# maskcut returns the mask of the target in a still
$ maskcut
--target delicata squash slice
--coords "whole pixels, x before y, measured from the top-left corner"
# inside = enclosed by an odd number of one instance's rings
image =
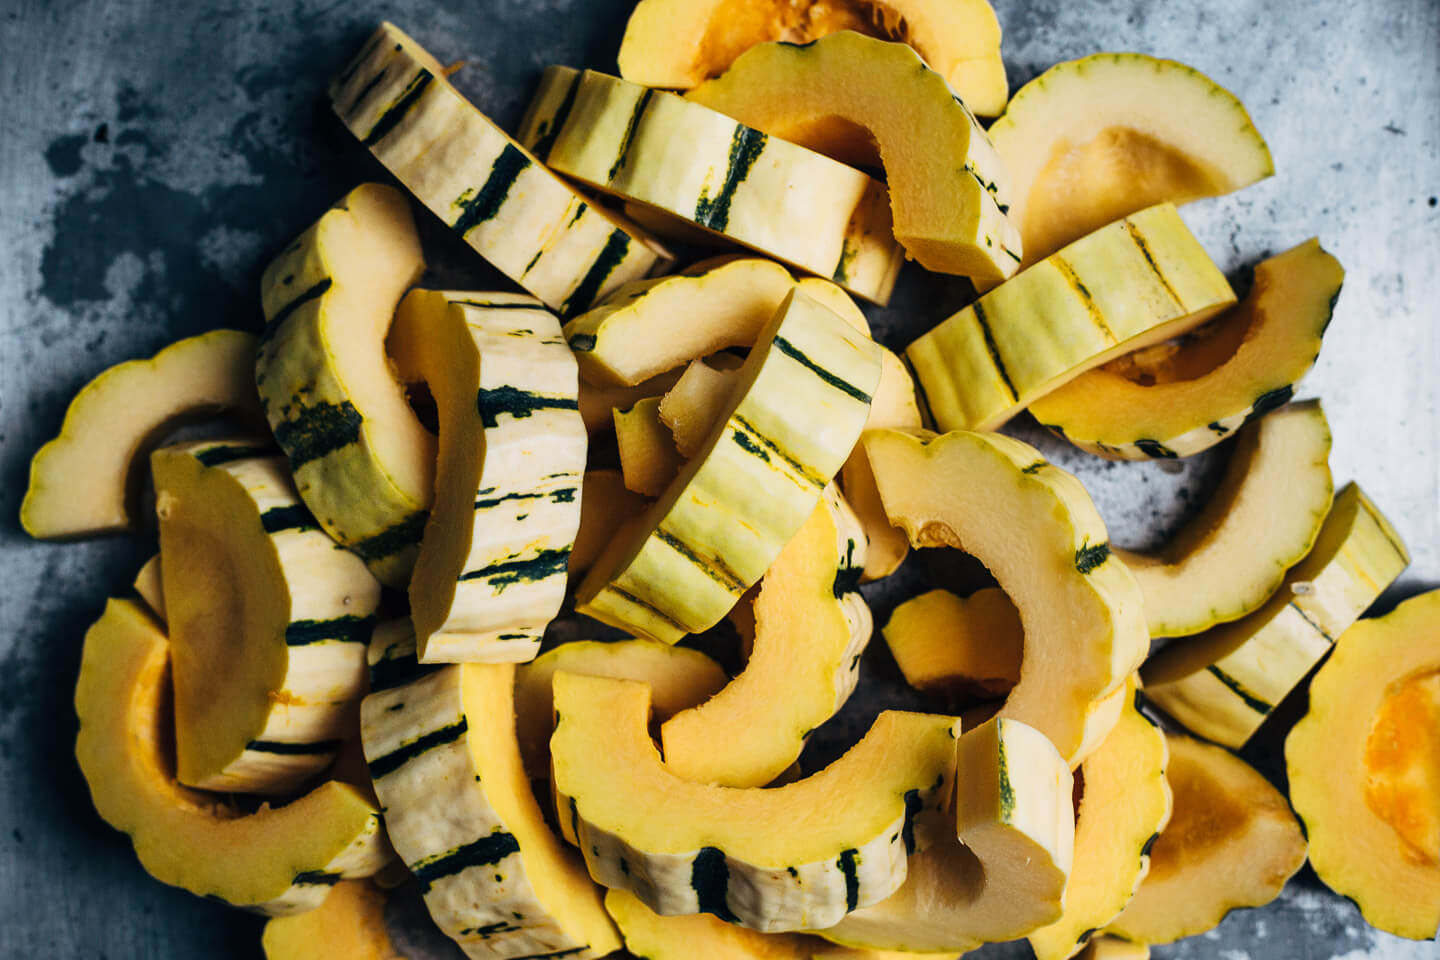
[[[993,587],[980,589],[964,599],[943,589],[930,590],[898,605],[881,632],[907,684],[918,689],[953,696],[972,694],[1003,697],[1018,682],[1024,642],[1023,629],[1017,610],[1002,590]]]
[[[322,957],[342,957],[348,960],[405,960],[392,943],[384,920],[385,894],[368,881],[345,880],[337,883],[319,907],[300,915],[273,918],[266,923],[262,936],[262,946],[267,960],[317,960]]]
[[[1440,644],[1440,592],[1432,591],[1406,600],[1384,617],[1360,621],[1343,633],[1310,685],[1308,712],[1290,732],[1284,744],[1291,802],[1308,833],[1310,862],[1323,882],[1356,903],[1369,924],[1399,936],[1422,940],[1433,939],[1440,924]]]

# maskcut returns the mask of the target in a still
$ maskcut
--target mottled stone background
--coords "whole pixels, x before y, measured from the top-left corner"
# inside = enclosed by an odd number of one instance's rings
[[[513,126],[540,69],[553,61],[611,69],[630,0],[247,2],[240,0],[0,0],[0,573],[0,890],[0,956],[101,958],[258,956],[259,921],[149,881],[126,840],[96,817],[74,762],[72,692],[81,637],[108,594],[123,593],[154,541],[115,539],[70,545],[31,544],[15,521],[31,454],[57,430],[68,398],[106,365],[151,353],[176,338],[219,326],[258,327],[257,279],[267,259],[352,184],[382,174],[328,113],[324,84],[381,17],[393,18],[443,58],[469,61],[456,82],[486,111]],[[1393,599],[1440,582],[1440,412],[1434,378],[1440,367],[1440,280],[1440,4],[1432,0],[998,0],[1015,87],[1055,61],[1100,50],[1138,50],[1188,61],[1241,95],[1273,149],[1279,175],[1238,195],[1186,207],[1186,219],[1238,283],[1254,260],[1317,234],[1350,271],[1320,362],[1300,393],[1324,397],[1333,429],[1336,481],[1358,479],[1401,529],[1416,559]],[[1368,929],[1350,904],[1325,890],[1306,869],[1272,907],[1233,914],[1215,933],[1155,952],[1160,957],[1286,958],[1435,957],[1434,944],[1407,944]],[[1153,465],[1114,465],[1068,450],[1021,422],[1014,429],[1083,477],[1120,542],[1143,545],[1159,539],[1205,497],[1219,461],[1202,456],[1170,474]],[[875,314],[882,337],[899,346],[967,301],[967,285],[908,268],[892,308]],[[905,699],[884,649],[869,655],[859,698],[818,736],[808,762],[819,763],[883,704]],[[959,575],[933,557],[871,592],[879,621],[924,579]],[[473,283],[492,283],[494,276],[432,229],[431,252]],[[1275,746],[1301,704],[1292,704],[1247,756],[1282,783]],[[1024,946],[998,946],[985,956],[1027,956]]]

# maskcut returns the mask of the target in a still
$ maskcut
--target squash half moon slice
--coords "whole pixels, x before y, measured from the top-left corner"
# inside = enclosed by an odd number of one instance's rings
[[[404,960],[391,941],[384,917],[385,894],[370,882],[348,880],[338,882],[318,908],[297,916],[273,918],[266,923],[262,936],[262,945],[266,960],[316,960],[321,957],[342,957],[348,960]]]

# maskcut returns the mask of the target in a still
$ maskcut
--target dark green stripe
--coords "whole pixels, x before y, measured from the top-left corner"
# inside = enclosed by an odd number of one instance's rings
[[[1008,761],[1005,741],[1002,737],[997,739],[997,751],[999,794],[1002,816],[1004,820],[1009,821],[1012,817],[1015,809],[1016,801],[1013,785],[1008,774]]]
[[[654,615],[682,633],[690,633],[691,631],[664,611],[634,594],[612,583],[605,588],[606,591],[616,594],[626,601],[647,610]]]
[[[917,789],[911,789],[903,795],[905,810],[902,831],[902,838],[908,856],[916,851],[916,842],[914,832],[914,823],[916,818],[923,809],[923,802]]]
[[[264,740],[249,741],[245,749],[250,751],[290,756],[322,755],[337,751],[341,745],[340,740],[324,740],[300,743]]]
[[[772,440],[760,432],[745,418],[737,413],[732,415],[731,422],[736,425],[732,430],[737,430],[736,443],[750,451],[757,440],[764,448],[763,454],[767,451],[780,458],[795,472],[818,488],[823,489],[829,478],[821,478],[810,472],[809,468],[795,459]],[[742,429],[753,439],[748,443],[741,441],[738,436],[738,429]],[[769,454],[761,456],[769,463]]]
[[[837,569],[832,588],[834,596],[838,599],[849,593],[857,592],[863,572],[863,567],[846,567]]]
[[[1076,569],[1082,574],[1088,574],[1102,565],[1108,560],[1110,553],[1108,542],[1102,542],[1098,544],[1082,546],[1075,554],[1074,561]]]
[[[977,300],[972,306],[973,314],[981,330],[986,347],[994,366],[1010,395],[1018,401],[1018,393],[1010,379],[987,320],[981,300]]]
[[[400,97],[379,116],[368,134],[360,143],[367,148],[372,147],[381,141],[401,122],[408,111],[420,98],[433,78],[432,74],[427,70],[422,68],[412,80]]]
[[[345,86],[353,77],[360,67],[380,45],[385,39],[385,35],[381,32],[377,32],[367,42],[360,52],[336,78],[335,83],[337,88]]]
[[[276,440],[289,457],[292,471],[298,471],[306,464],[322,458],[359,440],[363,417],[348,400],[337,404],[322,401],[311,406],[300,406],[299,415],[292,419],[280,421],[273,427]]]
[[[370,562],[376,562],[415,546],[420,542],[430,513],[426,510],[418,510],[403,520],[378,533],[355,542],[348,545],[351,550]]]
[[[1150,835],[1142,846],[1141,855],[1143,857],[1150,856],[1154,846],[1160,837],[1160,832],[1155,832]]]
[[[565,315],[590,307],[597,298],[603,284],[628,255],[632,238],[617,228],[612,231],[604,246],[585,274],[581,281],[562,303],[560,312]]]
[[[1051,261],[1070,286],[1080,297],[1086,310],[1092,321],[1112,344],[1119,343],[1118,339],[1110,329],[1087,287],[1069,263],[1059,256],[1051,256]]]
[[[361,103],[387,76],[389,69],[388,64],[376,73],[370,79],[358,92],[345,110],[345,116],[353,115]],[[360,62],[356,60],[355,67],[359,66]]]
[[[842,852],[837,861],[838,866],[844,876],[846,892],[846,906],[847,912],[852,912],[858,908],[859,886],[857,870],[857,851],[852,848]]]
[[[1039,471],[1049,464],[1043,460],[1039,460],[1021,469],[1022,474],[1033,475],[1038,474]]]
[[[615,161],[607,174],[607,182],[613,180],[623,166],[634,138],[639,121],[649,104],[654,92],[653,88],[647,88],[637,101],[627,122],[627,126],[622,137],[619,150]]]
[[[697,853],[692,864],[691,885],[697,896],[698,912],[711,914],[726,922],[738,924],[739,918],[730,910],[726,899],[729,876],[728,866],[723,851],[713,846],[705,846]]]
[[[329,290],[332,285],[332,278],[326,277],[289,301],[268,320],[259,338],[259,343],[263,345],[273,338],[279,329],[293,313],[306,303],[319,298]]]
[[[477,394],[477,409],[485,428],[496,428],[500,415],[508,415],[517,419],[527,418],[539,410],[578,410],[578,401],[572,397],[553,397],[525,391],[511,386],[503,386],[492,389],[480,389]]]
[[[474,510],[488,509],[506,501],[540,499],[548,497],[555,504],[573,503],[577,489],[573,487],[567,487],[549,491],[521,492],[513,492],[494,497],[482,498],[474,501]]]
[[[563,575],[567,572],[570,553],[570,546],[562,548],[541,550],[531,557],[504,561],[461,574],[457,581],[485,580],[500,593],[507,586],[523,582],[538,582],[557,575]]]
[[[1223,436],[1230,432],[1229,428],[1217,421],[1212,421],[1207,425],[1210,430],[1220,436]]]
[[[276,507],[262,513],[260,519],[264,532],[272,534],[286,530],[315,528],[318,524],[309,509],[302,504],[296,504],[290,506]]]
[[[265,456],[273,452],[270,448],[230,444],[219,444],[191,453],[195,460],[208,468],[245,459]]]
[[[494,865],[520,850],[517,839],[508,832],[499,830],[437,857],[422,861],[411,867],[411,871],[418,882],[422,893],[428,892],[435,881],[458,874],[471,867]]]
[[[420,664],[413,655],[403,657],[380,660],[370,666],[369,671],[371,693],[397,688],[419,680],[444,668],[444,664]]]
[[[533,153],[542,158],[546,158],[551,150],[573,107],[583,74],[577,71],[573,77],[559,108],[530,148]]]
[[[723,233],[728,223],[731,203],[738,187],[745,179],[763,151],[768,139],[764,133],[745,126],[737,124],[732,140],[725,178],[719,192],[712,201],[703,192],[695,207],[694,220],[701,225]]]
[[[1265,415],[1289,403],[1294,394],[1294,385],[1286,385],[1263,394],[1255,400],[1250,411],[1246,417],[1245,422],[1248,423]]]
[[[287,646],[300,646],[332,640],[369,644],[376,618],[372,616],[345,615],[325,620],[297,620],[288,625],[284,633]]]
[[[372,779],[377,780],[395,771],[409,761],[418,757],[433,748],[455,742],[466,733],[467,723],[464,716],[457,722],[427,733],[368,763],[368,768]]]
[[[1214,665],[1210,665],[1206,669],[1211,673],[1225,686],[1244,702],[1247,707],[1260,714],[1266,715],[1273,710],[1273,705],[1253,695],[1237,681]]]
[[[1148,438],[1141,438],[1134,441],[1134,446],[1148,457],[1156,459],[1176,459],[1178,454],[1158,441]]]
[[[1306,612],[1297,602],[1292,600],[1289,604],[1299,615],[1309,625],[1330,643],[1333,645],[1335,642],[1334,638],[1326,631],[1311,617]],[[1281,588],[1284,589],[1289,589],[1289,584]]]
[[[494,218],[505,203],[516,180],[531,164],[530,158],[515,145],[507,143],[495,161],[485,182],[478,191],[467,199],[463,199],[457,203],[462,213],[451,226],[462,237],[476,227]]]
[[[551,952],[532,954],[509,958],[509,960],[553,960],[574,955],[590,949],[588,946],[584,946]]]
[[[1133,222],[1128,218],[1123,221],[1127,232],[1158,279],[1177,306],[1183,307],[1183,301],[1177,294],[1160,269],[1152,255],[1147,243]]]
[[[729,591],[738,595],[748,589],[748,584],[718,558],[713,560],[701,557],[692,547],[677,536],[657,526],[655,534],[660,541],[674,550],[714,581]]]
[[[568,338],[567,342],[573,352],[590,352],[594,350],[597,342],[596,337],[590,334],[575,334]]]
[[[787,339],[778,336],[773,339],[773,345],[785,355],[795,360],[810,370],[824,382],[860,402],[868,404],[872,401],[871,395],[857,388],[847,381],[815,363],[803,352]]]
[[[319,885],[332,886],[337,884],[343,877],[342,873],[322,871],[303,871],[294,876],[292,883],[298,885]]]
[[[1075,941],[1077,945],[1084,945],[1100,929],[1097,927],[1091,927],[1081,932],[1078,936]]]
[[[503,310],[507,309],[526,310],[547,312],[541,303],[508,302],[492,302],[477,300],[458,299],[449,301],[456,304],[478,307],[490,310]]]

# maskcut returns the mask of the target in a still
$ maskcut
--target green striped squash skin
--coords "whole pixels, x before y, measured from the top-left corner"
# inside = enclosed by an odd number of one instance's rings
[[[554,309],[566,315],[586,310],[624,282],[643,277],[670,257],[647,233],[595,206],[553,174],[464,98],[447,80],[438,61],[395,26],[385,22],[331,85],[331,104],[342,122],[419,200],[499,270]]]
[[[831,483],[824,492],[823,499],[835,523],[837,534],[838,561],[834,586],[835,597],[840,601],[849,631],[850,643],[837,670],[835,685],[837,694],[835,712],[844,706],[858,683],[860,660],[874,632],[873,614],[858,588],[866,560],[868,540],[859,518],[844,497],[837,484]]]
[[[590,570],[577,593],[576,610],[639,635],[671,643],[715,625],[760,578],[782,548],[804,522],[853,447],[865,422],[881,370],[881,348],[834,313],[801,293],[793,293],[762,333],[741,375],[736,406],[645,517],[630,540],[619,543]]]
[[[290,887],[281,895],[257,905],[237,905],[252,912],[271,917],[295,915],[319,908],[337,883],[349,879],[363,879],[372,877],[394,862],[393,853],[380,815],[377,811],[367,822],[365,830],[354,837],[350,844],[321,868],[297,873]],[[355,791],[353,786],[330,781],[328,787]]]
[[[365,691],[365,656],[380,599],[380,585],[357,557],[337,545],[319,526],[294,491],[283,457],[269,456],[270,448],[227,441],[207,441],[168,450],[191,457],[206,468],[228,473],[248,495],[255,508],[255,521],[269,542],[287,589],[288,597],[246,597],[247,604],[285,602],[289,621],[282,636],[246,638],[247,642],[285,645],[286,670],[282,686],[269,692],[272,703],[264,727],[225,768],[195,787],[225,792],[285,794],[330,765],[349,730],[354,707]],[[232,543],[230,549],[250,549],[250,543]],[[157,501],[167,493],[159,488]],[[184,695],[177,682],[177,697]]]
[[[620,197],[648,205],[836,283],[866,300],[887,303],[904,254],[894,239],[887,192],[883,185],[857,170],[795,144],[770,137],[698,103],[600,73],[549,66],[516,135],[518,140],[558,172]]]

